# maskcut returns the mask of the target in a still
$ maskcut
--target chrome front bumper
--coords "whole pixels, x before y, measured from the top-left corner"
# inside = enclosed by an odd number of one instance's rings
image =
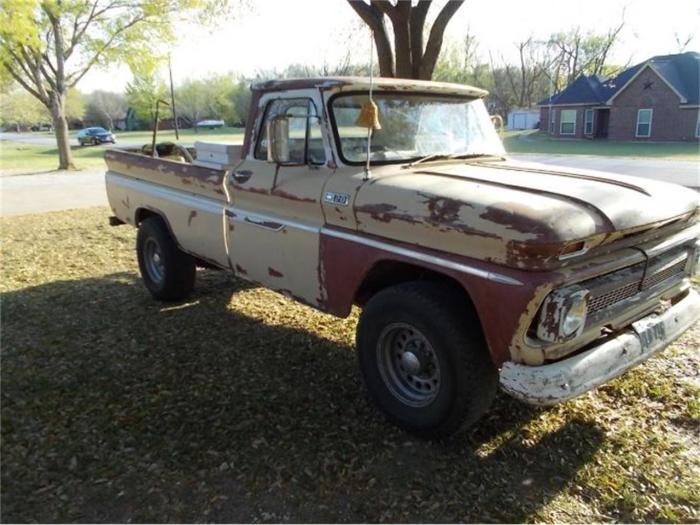
[[[700,318],[700,294],[691,289],[686,297],[660,315],[652,314],[632,324],[630,328],[603,343],[584,352],[551,364],[535,366],[506,362],[501,369],[500,378],[501,387],[510,395],[528,404],[543,406],[553,405],[578,396],[605,383],[644,361],[669,345]]]

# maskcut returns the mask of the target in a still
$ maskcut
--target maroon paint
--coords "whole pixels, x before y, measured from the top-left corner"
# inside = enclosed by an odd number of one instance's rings
[[[271,267],[268,267],[268,273],[271,277],[280,278],[284,276],[284,274],[277,270]]]
[[[433,264],[415,260],[411,258],[325,234],[320,235],[320,252],[323,258],[323,279],[327,297],[324,310],[337,316],[347,317],[364,278],[377,263],[384,261],[402,262],[426,268],[450,277],[459,282],[471,297],[477,311],[494,362],[499,365],[510,359],[509,348],[512,336],[517,330],[521,314],[525,311],[538,285],[562,279],[556,273],[529,273],[463,257],[459,257],[402,243],[390,242],[395,246],[464,264],[486,271],[498,272],[525,283],[520,286],[507,285]],[[387,240],[376,238],[382,242]]]

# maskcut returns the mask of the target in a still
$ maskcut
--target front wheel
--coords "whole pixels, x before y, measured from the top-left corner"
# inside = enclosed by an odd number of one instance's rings
[[[146,287],[153,296],[160,300],[171,301],[184,299],[190,294],[194,286],[196,274],[196,267],[194,258],[180,250],[171,235],[162,217],[153,216],[146,219],[139,225],[137,236],[137,254],[140,272]]]
[[[456,432],[460,427],[474,424],[489,407],[496,393],[498,373],[490,358],[476,314],[463,296],[441,284],[426,282],[413,282],[392,287],[378,293],[366,305],[361,316],[357,331],[358,358],[363,379],[369,396],[390,421],[410,432],[426,438],[441,438]]]

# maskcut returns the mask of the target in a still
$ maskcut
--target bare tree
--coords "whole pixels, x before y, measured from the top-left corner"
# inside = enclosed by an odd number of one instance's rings
[[[549,76],[557,90],[570,83],[582,74],[591,75],[607,73],[606,67],[610,52],[616,43],[625,25],[623,12],[623,19],[618,25],[611,28],[604,34],[598,34],[590,32],[583,33],[580,27],[576,27],[567,32],[553,34],[548,41],[548,45],[553,54],[551,72],[556,73]]]
[[[428,12],[433,2],[432,0],[419,0],[415,3],[411,0],[369,0],[368,4],[363,0],[348,0],[349,4],[372,31],[375,45],[377,50],[379,66],[381,76],[431,80],[440,52],[447,25],[465,0],[448,0],[437,15],[428,33],[428,40],[424,42]],[[390,20],[393,31],[393,49],[386,23],[386,17]]]
[[[695,34],[689,34],[685,36],[681,36],[677,31],[674,36],[677,47],[677,52],[682,54],[686,50],[690,43],[694,40]]]
[[[532,36],[526,40],[516,44],[519,60],[517,67],[507,63],[504,69],[508,84],[512,92],[515,104],[520,107],[531,107],[534,103],[535,90],[538,80],[545,76],[545,73],[549,65],[546,60],[542,58],[541,48],[534,42]]]
[[[126,114],[127,106],[126,99],[123,94],[99,90],[91,92],[87,97],[88,101],[87,105],[86,116],[91,119],[105,123],[110,130],[114,130],[114,120],[121,118]]]

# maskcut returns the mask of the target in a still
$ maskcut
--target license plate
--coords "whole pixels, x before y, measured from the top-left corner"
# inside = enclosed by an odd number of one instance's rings
[[[632,324],[633,328],[639,337],[641,343],[642,351],[644,352],[656,346],[657,343],[666,340],[666,327],[664,322],[660,320],[642,320]]]

